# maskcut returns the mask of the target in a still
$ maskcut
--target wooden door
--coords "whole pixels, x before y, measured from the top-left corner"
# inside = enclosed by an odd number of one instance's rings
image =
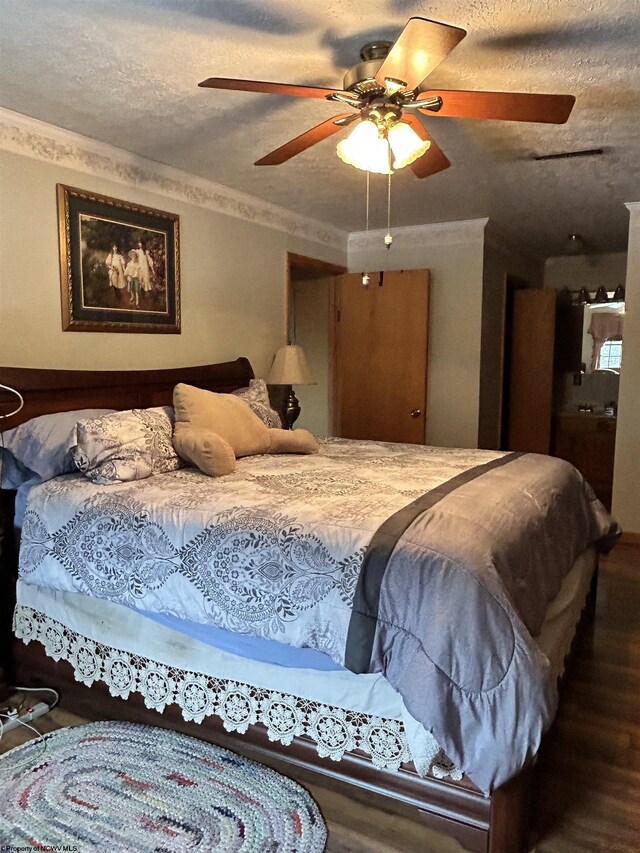
[[[336,278],[334,306],[334,387],[336,434],[342,437],[415,443],[425,443],[429,275],[427,270],[371,272],[371,285],[363,287],[360,274],[346,274]]]
[[[550,449],[555,322],[556,291],[549,289],[527,289],[516,291],[514,295],[512,327],[511,333],[508,426],[508,449],[548,454]]]

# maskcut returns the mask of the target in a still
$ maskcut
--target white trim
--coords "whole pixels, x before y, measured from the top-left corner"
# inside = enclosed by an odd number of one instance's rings
[[[640,202],[631,202],[629,203],[625,203],[625,207],[630,211],[631,219],[633,219],[637,216],[640,216]]]
[[[140,156],[136,154],[15,112],[0,106],[0,149],[123,184],[129,187],[137,187],[206,209],[339,249],[346,253],[348,233],[333,226],[301,215],[282,207],[167,165]]]
[[[473,219],[439,223],[425,224],[395,228],[391,229],[394,243],[394,247],[419,243],[455,244],[463,242],[483,242],[488,218]],[[349,233],[348,244],[349,253],[366,248],[373,244],[380,245],[384,238],[387,229],[378,229],[367,232],[363,231]]]

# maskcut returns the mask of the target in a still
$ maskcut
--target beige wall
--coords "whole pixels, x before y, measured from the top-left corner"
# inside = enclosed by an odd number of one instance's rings
[[[390,251],[384,247],[384,231],[352,234],[349,240],[348,268],[353,272],[399,269],[429,269],[431,274],[427,395],[426,441],[430,444],[444,446],[477,447],[478,440],[483,272],[483,252],[485,219],[426,226],[392,229],[394,241]]]
[[[15,366],[106,369],[166,367],[223,361],[245,354],[251,361],[258,376],[265,376],[276,348],[285,342],[284,316],[286,251],[291,251],[339,263],[344,261],[346,252],[207,209],[151,191],[26,156],[2,150],[0,162],[0,364]],[[182,335],[68,332],[61,331],[56,191],[59,182],[179,214],[181,235]]]
[[[613,494],[613,511],[625,531],[640,534],[640,202],[628,205],[631,217],[630,223],[627,266],[623,366],[620,377]]]

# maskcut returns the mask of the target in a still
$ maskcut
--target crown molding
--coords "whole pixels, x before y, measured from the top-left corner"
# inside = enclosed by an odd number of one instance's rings
[[[126,150],[92,139],[5,108],[0,107],[0,149],[132,187],[136,187],[202,208],[273,229],[287,234],[346,251],[348,233],[335,227],[189,173],[140,156]]]
[[[452,244],[484,241],[485,231],[489,218],[479,218],[475,219],[392,228],[393,242],[394,247],[412,246],[419,242],[425,243]],[[386,229],[353,232],[349,234],[348,243],[349,253],[366,248],[373,244],[382,245]]]

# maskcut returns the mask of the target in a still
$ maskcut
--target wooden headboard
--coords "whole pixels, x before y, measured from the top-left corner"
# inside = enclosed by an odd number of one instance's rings
[[[24,408],[16,415],[0,421],[1,432],[37,416],[56,412],[87,408],[103,408],[124,409],[171,405],[174,385],[181,382],[217,392],[229,392],[249,384],[254,372],[248,359],[241,357],[234,361],[201,366],[153,370],[111,371],[69,370],[55,370],[34,368],[0,367],[0,383],[18,390],[24,396]],[[13,409],[16,397],[0,390],[0,413]]]

